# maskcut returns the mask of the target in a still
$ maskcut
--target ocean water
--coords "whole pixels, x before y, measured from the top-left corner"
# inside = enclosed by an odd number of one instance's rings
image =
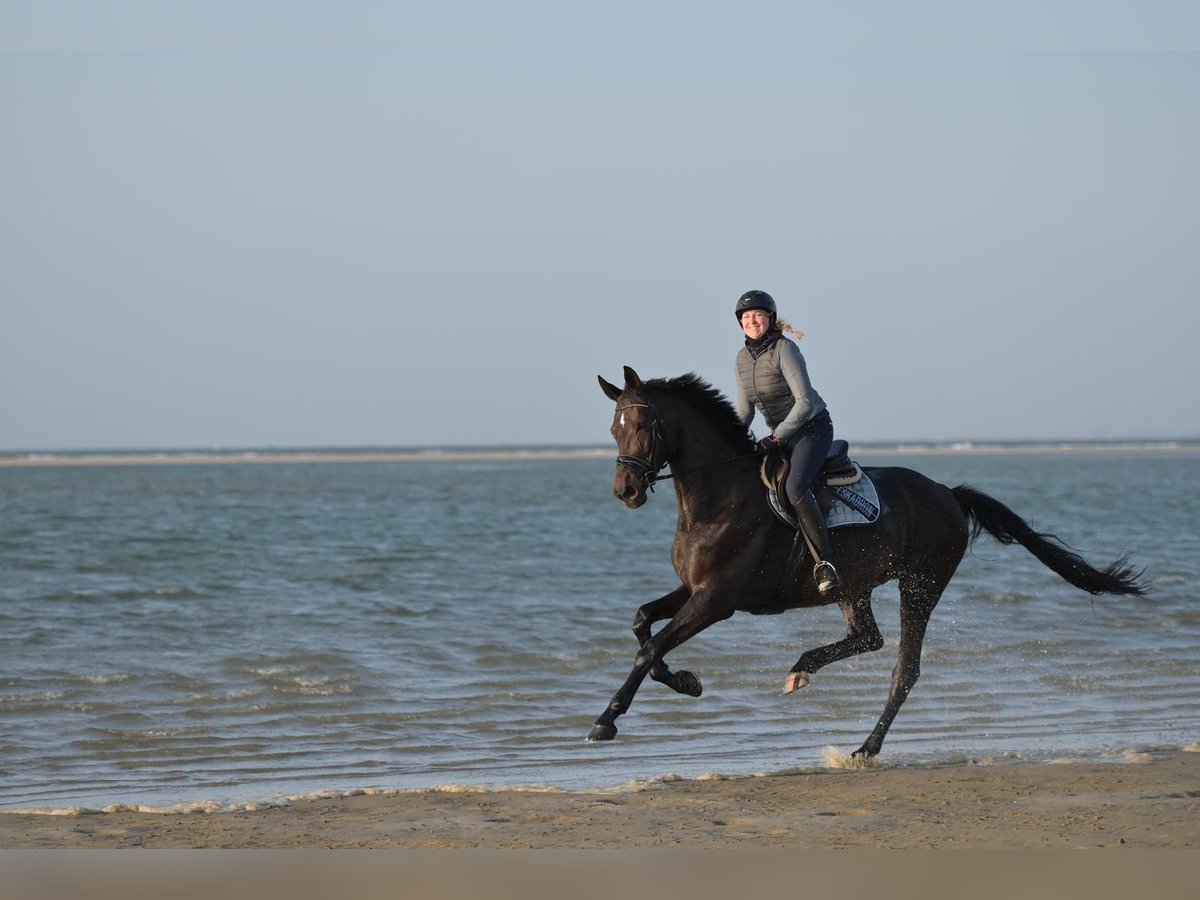
[[[877,589],[874,607],[887,643],[882,651],[830,665],[803,692],[781,695],[785,673],[804,650],[840,637],[844,629],[836,607],[766,617],[734,616],[674,651],[669,660],[702,676],[705,695],[693,700],[647,680],[613,743],[587,744],[588,729],[630,669],[637,648],[629,626],[636,607],[676,586],[668,555],[675,522],[675,493],[664,483],[641,510],[628,511],[611,496],[612,459],[584,458],[268,464],[74,466],[0,469],[0,809],[251,803],[325,791],[420,789],[447,785],[603,788],[668,776],[739,775],[823,766],[827,748],[856,749],[882,709],[895,656],[898,608],[895,586]],[[993,495],[1101,565],[1127,551],[1153,584],[1147,598],[1091,597],[1068,586],[1026,552],[979,539],[931,619],[920,682],[893,725],[881,759],[888,766],[1072,758],[1120,760],[1149,749],[1186,747],[1200,740],[1200,531],[1200,453],[1193,451],[860,456],[864,464],[909,466],[948,484],[968,483]]]

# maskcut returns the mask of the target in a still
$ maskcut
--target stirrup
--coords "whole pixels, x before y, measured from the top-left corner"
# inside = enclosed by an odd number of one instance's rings
[[[827,561],[820,561],[814,566],[813,577],[820,594],[824,595],[836,590],[840,587],[840,578],[834,565]]]

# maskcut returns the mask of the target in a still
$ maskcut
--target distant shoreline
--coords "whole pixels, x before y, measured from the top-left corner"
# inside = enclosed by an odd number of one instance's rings
[[[177,465],[361,463],[535,461],[605,458],[615,457],[615,449],[584,448],[508,448],[377,450],[218,450],[58,452],[11,453],[0,455],[0,468]],[[1079,441],[1012,443],[971,442],[872,444],[851,445],[851,456],[863,458],[882,456],[936,456],[1081,453],[1200,453],[1200,440],[1182,440],[1097,442]]]
[[[211,451],[182,451],[76,454],[34,454],[0,457],[0,467],[107,466],[138,465],[270,464],[327,463],[430,462],[543,460],[605,457],[615,453],[596,449],[560,450],[480,450],[351,451]]]

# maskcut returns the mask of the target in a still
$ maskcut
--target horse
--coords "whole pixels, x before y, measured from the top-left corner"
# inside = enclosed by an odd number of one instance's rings
[[[872,589],[896,579],[899,584],[900,630],[897,663],[893,670],[889,695],[877,724],[853,756],[868,759],[879,754],[891,724],[919,678],[922,646],[930,616],[970,544],[984,532],[1003,544],[1019,544],[1067,582],[1089,594],[1142,595],[1147,587],[1124,555],[1100,571],[1053,535],[1040,533],[1000,501],[968,486],[948,487],[906,467],[863,468],[878,490],[880,514],[872,526],[833,529],[831,537],[842,584],[833,596],[823,596],[809,577],[798,577],[789,564],[796,532],[770,509],[760,470],[763,458],[750,431],[721,393],[693,373],[674,378],[644,381],[626,365],[623,388],[597,377],[603,393],[616,404],[611,432],[619,450],[613,495],[632,510],[645,504],[656,480],[673,479],[679,516],[670,557],[680,586],[638,608],[632,626],[639,645],[632,670],[590,730],[587,741],[608,741],[617,735],[616,719],[628,710],[646,675],[681,694],[699,698],[703,684],[693,672],[670,670],[665,655],[708,627],[737,613],[765,614],[837,603],[846,623],[845,638],[804,652],[786,676],[784,692],[790,694],[808,685],[810,677],[830,663],[882,648],[884,642],[871,609]],[[651,626],[664,619],[668,622],[653,634]],[[814,491],[828,491],[819,478]]]

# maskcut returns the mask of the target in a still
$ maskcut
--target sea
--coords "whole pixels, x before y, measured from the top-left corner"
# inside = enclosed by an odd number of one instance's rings
[[[876,589],[873,605],[887,644],[880,651],[829,665],[803,691],[783,695],[784,677],[804,650],[842,637],[845,628],[836,606],[763,617],[738,614],[673,651],[669,661],[702,677],[703,697],[682,697],[647,679],[612,743],[586,743],[589,728],[629,672],[638,646],[629,627],[636,608],[677,586],[668,555],[678,510],[672,484],[663,482],[642,509],[629,510],[613,498],[614,451],[609,448],[471,448],[458,452],[284,452],[0,455],[0,811],[76,812],[101,809],[236,809],[337,794],[459,789],[616,790],[664,781],[817,771],[860,746],[883,708],[896,651],[899,597],[894,584]],[[908,466],[949,485],[969,484],[996,497],[1100,566],[1126,553],[1151,587],[1144,598],[1092,597],[1066,584],[1024,550],[978,539],[931,618],[919,683],[892,727],[879,762],[902,767],[1100,760],[1124,765],[1163,750],[1200,749],[1200,446],[1193,441],[1121,444],[896,446],[851,448],[861,464]]]

